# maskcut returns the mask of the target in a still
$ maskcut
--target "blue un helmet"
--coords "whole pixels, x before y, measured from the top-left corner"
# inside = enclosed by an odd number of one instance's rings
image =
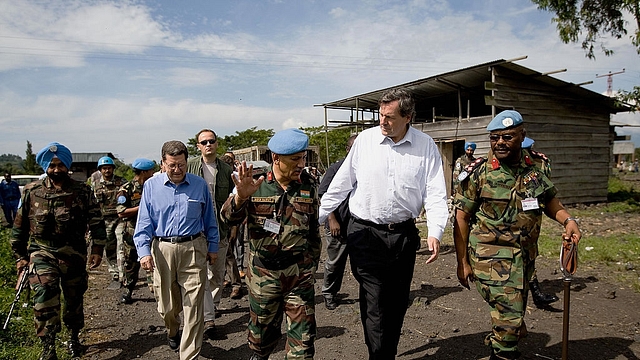
[[[101,157],[98,161],[97,167],[99,170],[101,166],[107,165],[111,165],[115,167],[114,160],[107,156],[103,156],[105,157]]]

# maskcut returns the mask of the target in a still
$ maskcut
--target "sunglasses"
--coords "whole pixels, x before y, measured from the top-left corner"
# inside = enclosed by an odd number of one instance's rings
[[[216,140],[204,140],[199,142],[199,144],[204,145],[202,146],[206,146],[208,144],[212,145],[216,143],[217,142],[217,138]]]
[[[508,134],[493,134],[489,135],[490,140],[496,142],[500,140],[501,137],[504,141],[511,141],[514,137],[514,135]]]

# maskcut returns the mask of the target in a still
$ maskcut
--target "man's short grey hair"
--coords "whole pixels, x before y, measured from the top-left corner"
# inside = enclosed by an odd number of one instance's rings
[[[168,141],[163,144],[162,149],[162,159],[164,160],[166,155],[174,156],[178,156],[184,153],[185,160],[189,159],[188,158],[188,150],[185,144],[180,141],[172,140],[173,141]]]
[[[416,114],[415,107],[415,103],[410,92],[406,90],[398,88],[394,88],[386,91],[383,93],[379,101],[379,106],[390,103],[394,101],[399,101],[399,110],[402,117],[410,116],[410,120],[414,119]]]

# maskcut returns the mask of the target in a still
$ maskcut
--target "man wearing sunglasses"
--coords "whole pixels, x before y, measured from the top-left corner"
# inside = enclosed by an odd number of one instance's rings
[[[219,211],[233,189],[233,183],[231,178],[233,171],[231,167],[217,157],[218,143],[217,135],[212,129],[202,129],[196,135],[197,147],[202,155],[189,159],[187,166],[187,172],[203,177],[208,185],[209,191],[214,202],[220,235],[219,250],[219,259],[209,266],[204,301],[205,336],[212,338],[215,330],[215,312],[220,302],[225,272],[225,260],[229,244],[228,233],[228,226],[221,221]],[[240,276],[237,270],[230,274],[233,287],[231,297],[236,298],[242,297]]]
[[[526,135],[521,114],[510,109],[498,114],[488,125],[491,149],[486,158],[480,158],[465,168],[458,178],[459,183],[454,201],[455,211],[454,236],[457,258],[457,276],[461,285],[469,289],[469,281],[474,282],[479,293],[490,306],[493,331],[484,340],[491,349],[490,359],[519,359],[518,340],[528,334],[524,321],[529,283],[534,272],[534,262],[538,252],[537,243],[543,213],[564,226],[563,239],[577,244],[581,237],[577,222],[565,209],[556,196],[557,190],[549,179],[550,169],[548,159],[543,154],[521,148],[521,144]]]

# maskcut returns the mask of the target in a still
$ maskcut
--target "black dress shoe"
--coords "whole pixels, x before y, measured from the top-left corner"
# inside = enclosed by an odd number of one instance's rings
[[[171,350],[175,350],[176,351],[179,349],[181,337],[181,332],[179,331],[175,336],[171,337],[167,336],[168,342],[168,344]]]
[[[334,310],[337,308],[338,304],[333,296],[326,296],[324,297],[325,303],[325,307],[329,310]]]

